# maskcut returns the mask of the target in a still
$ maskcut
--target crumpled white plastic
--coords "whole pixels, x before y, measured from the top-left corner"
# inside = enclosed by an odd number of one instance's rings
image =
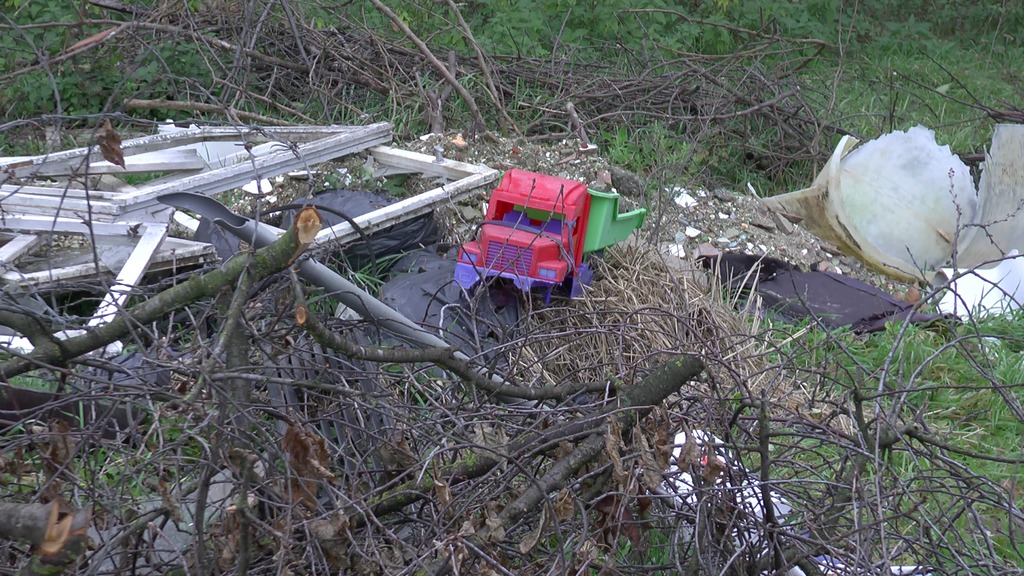
[[[726,491],[733,497],[735,504],[758,521],[763,521],[765,510],[760,481],[748,470],[725,448],[722,440],[702,430],[692,430],[693,440],[703,453],[701,458],[704,462],[713,453],[724,471],[715,478],[714,489]],[[679,507],[696,509],[698,501],[692,475],[678,466],[687,438],[686,432],[679,432],[675,438],[672,460],[664,476],[663,489],[674,496]],[[830,556],[824,555],[812,558],[825,576],[848,576],[875,572],[860,571],[846,567],[843,563]],[[774,509],[775,521],[782,523],[795,509],[782,495],[773,490],[769,494]],[[931,572],[920,566],[892,565],[889,572],[894,576],[931,576]],[[737,545],[741,538],[747,542],[755,541],[758,522],[750,522],[751,528],[736,532]],[[805,572],[796,566],[786,571],[786,576],[805,576]],[[767,576],[773,572],[767,571],[762,574]]]

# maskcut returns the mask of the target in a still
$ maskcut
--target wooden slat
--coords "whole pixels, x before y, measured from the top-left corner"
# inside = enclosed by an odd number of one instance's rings
[[[102,235],[129,235],[137,225],[130,223],[112,223],[94,222],[87,225],[81,218],[58,218],[30,215],[24,216],[9,216],[0,218],[0,227],[6,230],[21,232],[41,232],[89,235],[93,234]]]
[[[55,187],[33,186],[0,185],[0,205],[5,204],[8,199],[20,194],[25,195],[31,195],[72,198],[77,199],[83,199],[88,198],[98,200],[105,200],[120,193],[93,189],[87,191],[83,189],[66,186]]]
[[[38,166],[38,170],[34,172],[33,176],[67,176],[84,173],[91,175],[108,174],[112,173],[116,174],[146,172],[159,172],[203,169],[207,167],[205,160],[199,156],[195,149],[180,148],[166,149],[125,157],[125,168],[118,166],[104,160],[95,161],[86,166],[82,166],[80,162],[75,164],[64,163],[52,164],[45,163]]]
[[[0,274],[0,281],[25,288],[30,287],[36,288],[58,283],[96,279],[99,274],[112,275],[112,271],[101,263],[98,269],[94,262],[87,263],[25,274],[13,270]],[[170,237],[165,239],[159,250],[150,261],[149,271],[170,270],[198,264],[203,262],[217,260],[214,248],[209,244]]]
[[[120,206],[111,202],[95,199],[66,198],[47,195],[30,194],[19,191],[13,194],[4,194],[0,205],[5,213],[53,215],[67,217],[93,215],[94,218],[98,216],[111,220],[120,212]],[[0,227],[4,223],[0,221]]]
[[[3,245],[0,249],[0,266],[7,266],[15,264],[18,258],[34,248],[40,240],[39,236],[32,234],[19,234]]]
[[[92,319],[88,322],[88,326],[93,327],[99,326],[110,322],[122,308],[130,294],[131,290],[136,287],[149,266],[154,254],[166,237],[168,225],[150,224],[144,226],[144,230],[135,248],[116,277],[113,284],[101,303]]]
[[[238,164],[185,177],[153,186],[140,186],[137,192],[126,194],[116,200],[124,205],[123,215],[128,219],[133,219],[133,212],[149,210],[158,195],[174,192],[185,191],[208,195],[239,187],[253,180],[256,175],[266,178],[363,150],[391,139],[390,126],[385,123],[372,125],[354,131],[334,135],[301,145],[296,151],[284,145],[278,145],[279,151]]]
[[[344,126],[311,127],[239,128],[199,128],[126,140],[120,146],[125,157],[195,143],[213,141],[244,141],[256,144],[271,141],[307,142],[329,136],[350,133],[357,133],[368,128],[383,127],[390,135],[390,124],[380,123],[364,127]],[[93,164],[104,161],[95,147],[84,147],[52,154],[29,157],[0,158],[0,173],[12,175],[19,178],[30,177],[43,166],[53,170],[62,165],[68,169],[76,169],[86,162]]]
[[[424,174],[455,180],[476,174],[479,174],[494,170],[488,167],[447,159],[438,164],[433,156],[386,146],[376,146],[368,150],[376,161],[382,164]]]

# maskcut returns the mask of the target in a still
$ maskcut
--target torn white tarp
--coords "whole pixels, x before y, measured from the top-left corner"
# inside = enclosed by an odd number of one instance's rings
[[[802,217],[809,230],[875,269],[901,279],[925,279],[948,262],[955,248],[962,251],[971,238],[979,211],[979,201],[969,169],[948,147],[937,145],[933,131],[919,125],[905,132],[895,131],[856,147],[858,141],[850,136],[843,137],[833,154],[809,188],[765,199],[766,203],[777,210]]]
[[[735,518],[739,526],[734,533],[738,544],[759,542],[757,535],[759,528],[763,526],[765,506],[761,482],[726,448],[723,441],[702,430],[692,430],[692,441],[688,443],[687,432],[681,432],[676,435],[672,461],[664,476],[665,480],[662,488],[675,498],[677,507],[695,511],[698,505],[698,496],[693,477],[689,471],[694,455],[685,453],[697,449],[697,459],[702,469],[716,471],[708,474],[702,472],[705,482],[710,481],[712,486],[702,489],[716,491],[717,495],[727,497],[746,517],[739,515]],[[822,555],[811,558],[825,576],[844,576],[876,574],[877,570],[850,568],[832,556]],[[768,491],[776,521],[784,526],[794,509],[786,499],[774,489]],[[920,566],[894,565],[889,567],[889,573],[895,576],[914,575],[931,576],[931,572]],[[786,576],[805,576],[805,572],[796,566],[786,570]],[[711,457],[717,460],[717,466],[709,466]],[[766,576],[774,572],[762,572]],[[766,547],[764,553],[770,552]]]
[[[763,500],[759,483],[724,447],[724,442],[701,430],[692,431],[694,443],[702,452],[700,457],[705,468],[712,449],[723,473],[716,475],[714,489],[725,492],[744,510],[753,514],[759,522],[764,516]],[[691,473],[679,467],[683,451],[687,444],[687,432],[681,432],[676,436],[672,462],[666,473],[666,486],[672,494],[676,495],[680,504],[696,507],[697,498]],[[782,497],[772,493],[776,519],[786,516],[793,508]]]
[[[943,269],[946,278],[952,279],[946,292],[937,307],[943,313],[954,314],[961,318],[976,317],[997,314],[1019,309],[1024,302],[1024,256],[1019,256],[1017,250],[1013,250],[994,267],[958,271],[951,269]]]

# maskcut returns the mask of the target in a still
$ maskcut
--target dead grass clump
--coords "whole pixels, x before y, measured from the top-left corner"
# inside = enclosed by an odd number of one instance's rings
[[[610,248],[599,258],[591,259],[596,278],[582,299],[559,301],[548,307],[537,307],[529,312],[527,334],[516,359],[520,377],[537,385],[550,385],[570,381],[631,383],[641,377],[665,355],[683,352],[697,353],[709,360],[709,370],[732,380],[764,370],[754,325],[744,319],[724,301],[704,273],[688,262],[659,254],[654,247],[634,243]],[[714,360],[727,358],[728,368]]]

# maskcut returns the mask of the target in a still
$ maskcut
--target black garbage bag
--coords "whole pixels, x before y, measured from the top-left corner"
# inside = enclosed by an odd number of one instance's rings
[[[810,319],[827,327],[834,328],[849,326],[855,333],[869,333],[883,330],[888,322],[909,320],[915,323],[929,322],[950,317],[944,315],[915,312],[912,305],[861,281],[837,273],[818,271],[805,271],[786,262],[773,258],[728,253],[715,257],[706,257],[699,259],[703,266],[716,272],[725,288],[745,298],[752,289],[761,297],[765,310],[775,318],[794,323]]]
[[[384,256],[399,254],[434,244],[439,240],[439,230],[431,212],[427,213],[374,233],[367,239],[361,239],[345,247],[344,255],[350,267],[354,269],[361,268]],[[375,192],[354,190],[334,189],[318,192],[309,203],[321,210],[325,228],[344,222],[346,218],[353,219],[397,202],[394,198]],[[291,224],[297,209],[285,212],[282,223],[282,227],[288,228]]]
[[[491,362],[500,347],[521,337],[519,295],[513,287],[497,283],[488,283],[480,286],[470,294],[463,290],[454,280],[455,261],[440,255],[431,248],[410,253],[397,261],[392,268],[393,276],[381,287],[382,301],[415,322],[437,333],[469,356],[477,356],[485,362]]]
[[[240,240],[236,237],[215,224],[208,218],[204,216],[200,220],[200,222],[193,236],[193,240],[212,244],[218,256],[222,260],[227,260],[236,254],[239,250],[240,244]]]

